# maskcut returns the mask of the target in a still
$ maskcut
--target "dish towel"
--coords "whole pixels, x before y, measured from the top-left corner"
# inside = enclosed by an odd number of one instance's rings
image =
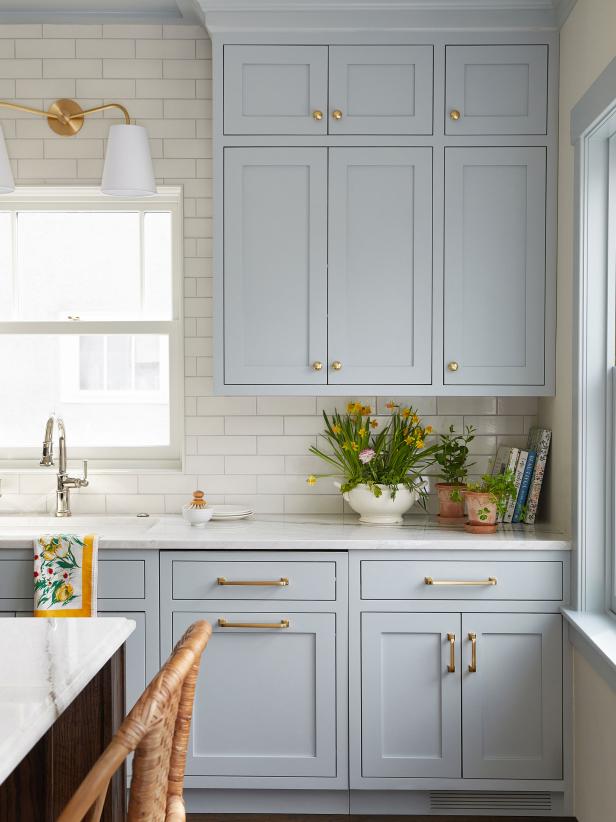
[[[98,539],[95,535],[80,536],[69,534],[41,535],[34,543],[34,617],[96,617],[97,589],[97,563]]]

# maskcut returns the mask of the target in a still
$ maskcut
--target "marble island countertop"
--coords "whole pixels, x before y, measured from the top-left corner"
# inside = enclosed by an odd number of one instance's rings
[[[58,717],[122,645],[135,628],[135,622],[125,618],[103,618],[90,619],[5,618],[1,620],[0,653],[3,662],[0,668],[0,785],[52,725]]]
[[[565,535],[539,526],[502,526],[495,534],[478,536],[466,533],[461,526],[443,525],[433,518],[426,516],[410,516],[399,526],[376,526],[359,524],[357,516],[309,515],[266,516],[260,515],[237,521],[211,521],[200,528],[191,527],[178,514],[154,517],[82,515],[63,520],[50,517],[26,515],[0,516],[0,548],[30,547],[33,537],[52,531],[99,534],[101,548],[177,550],[343,550],[370,549],[511,550],[570,550],[570,542]]]

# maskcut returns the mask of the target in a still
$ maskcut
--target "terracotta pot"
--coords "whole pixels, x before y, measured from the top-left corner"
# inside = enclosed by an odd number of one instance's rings
[[[442,519],[464,519],[464,502],[463,493],[466,486],[462,484],[436,483],[439,505],[439,511],[438,516]],[[460,493],[460,502],[451,499],[451,494],[454,489],[458,489]]]
[[[492,494],[480,492],[465,492],[465,497],[468,515],[468,523],[465,525],[465,529],[473,533],[492,533],[496,531],[497,508],[494,500]]]

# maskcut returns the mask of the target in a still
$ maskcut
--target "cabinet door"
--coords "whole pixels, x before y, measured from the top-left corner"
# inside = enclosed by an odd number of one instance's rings
[[[460,695],[460,615],[455,613],[363,613],[362,618],[362,777],[440,777],[457,778],[461,776],[460,752],[461,736]],[[455,634],[455,671],[449,672],[450,646],[448,634]]]
[[[334,134],[433,134],[433,46],[414,46],[374,45],[370,46],[331,46],[329,58],[329,76],[330,94],[329,133]],[[342,115],[337,120],[333,115],[334,110]]]
[[[545,134],[547,129],[547,73],[548,49],[546,45],[524,45],[470,46],[447,46],[446,51],[446,95],[445,132],[452,135],[533,134]]]
[[[432,153],[430,148],[335,148],[330,150],[329,269],[328,290],[329,296],[328,347],[330,384],[429,384],[431,379],[432,253]],[[330,368],[333,361],[343,363],[339,371]]]
[[[446,385],[542,385],[545,379],[544,372],[546,149],[542,147],[518,148],[446,148],[444,346],[444,380]]]
[[[327,382],[327,369],[314,370],[314,362],[325,363],[327,354],[327,246],[326,148],[229,148],[225,150],[224,209],[224,292],[225,384],[319,384]]]
[[[561,779],[562,773],[562,618],[555,614],[463,614],[464,659],[462,712],[463,716],[463,776],[469,778],[522,779]],[[476,673],[468,670],[471,659],[471,643],[468,632],[476,633]]]
[[[239,134],[318,135],[327,133],[327,76],[328,46],[226,45],[224,49],[224,130],[226,134]]]
[[[288,613],[284,611],[261,613],[221,611],[212,613],[173,613],[173,642],[177,642],[189,625],[198,619],[207,619],[215,629],[204,656],[197,688],[186,772],[190,775],[252,777],[332,777],[336,775],[336,616],[330,613]],[[217,622],[221,615],[231,622],[276,624],[287,618],[290,623],[289,628],[219,628]]]

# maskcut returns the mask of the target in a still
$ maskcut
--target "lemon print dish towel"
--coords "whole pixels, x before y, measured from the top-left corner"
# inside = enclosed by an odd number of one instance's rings
[[[96,536],[88,535],[83,537],[71,534],[41,535],[34,543],[34,617],[96,617],[97,587],[97,563],[98,541]]]

